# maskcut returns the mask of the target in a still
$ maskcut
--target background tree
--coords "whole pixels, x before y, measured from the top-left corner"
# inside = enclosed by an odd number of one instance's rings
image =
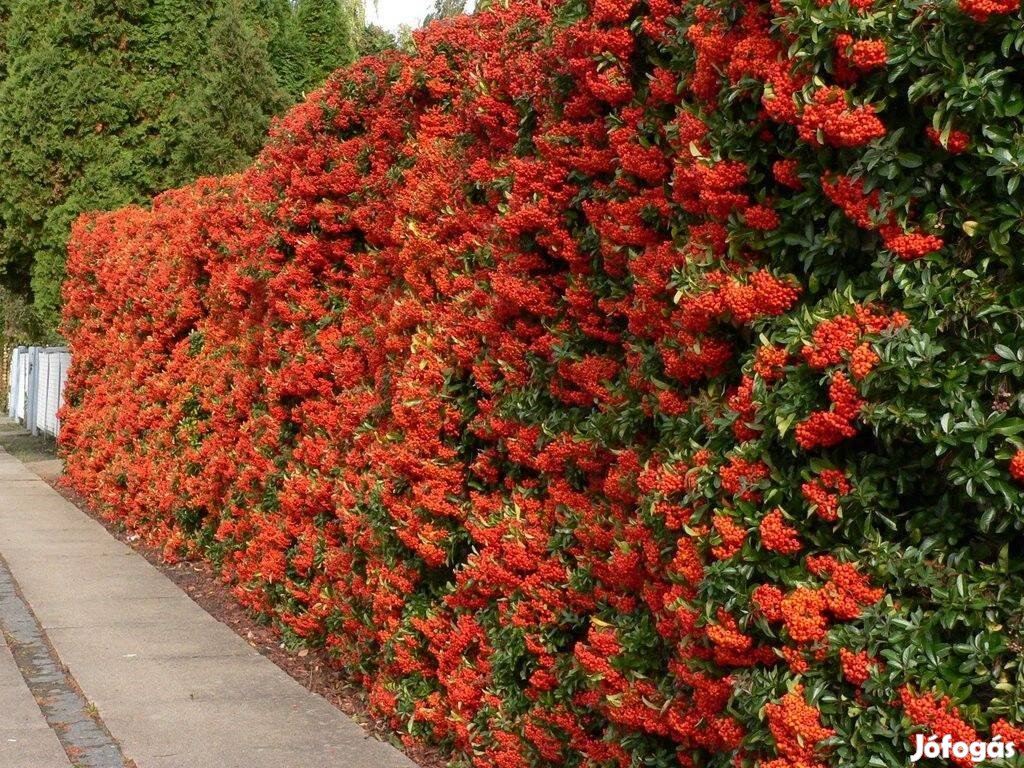
[[[414,28],[406,24],[400,24],[395,35],[397,47],[401,50],[407,52],[413,52],[415,49],[415,43],[413,37]]]
[[[0,0],[0,82],[6,75],[6,69],[7,53],[6,42],[7,26],[10,14],[10,0]]]
[[[268,39],[268,54],[280,88],[287,94],[291,101],[296,102],[301,99],[306,90],[309,56],[309,44],[300,27],[295,7],[291,0],[274,0],[267,19]]]
[[[201,61],[196,84],[183,107],[181,131],[175,146],[179,167],[193,171],[189,175],[209,175],[229,173],[243,168],[262,146],[271,117],[287,105],[289,99],[280,87],[268,53],[265,37],[253,29],[246,21],[240,0],[221,0],[212,18],[207,35],[208,47]]]
[[[136,21],[137,42],[127,53],[126,65],[140,74],[132,78],[139,104],[136,120],[145,129],[146,139],[133,149],[133,163],[137,168],[136,184],[141,189],[160,190],[186,183],[194,177],[198,169],[180,166],[177,148],[182,139],[182,122],[185,104],[198,83],[199,63],[204,60],[208,44],[207,35],[218,0],[196,0],[184,3],[179,0],[148,0],[144,4],[145,12]]]
[[[297,7],[298,23],[308,48],[306,79],[308,88],[315,87],[336,69],[353,61],[356,57],[359,34],[363,25],[362,3],[351,0],[299,0]]]
[[[6,66],[0,63],[0,203],[0,269],[5,287],[33,298],[42,319],[52,328],[59,312],[67,239],[72,221],[82,212],[141,202],[163,189],[187,183],[197,177],[239,167],[258,150],[272,114],[300,94],[293,82],[282,88],[290,54],[287,42],[292,13],[288,0],[200,0],[183,4],[180,0],[0,0],[0,24],[6,19],[3,51],[7,51]],[[276,36],[281,70],[273,67],[269,44]],[[302,44],[293,40],[298,50],[305,79]]]
[[[45,327],[32,306],[25,298],[0,287],[0,349],[5,347],[9,350],[19,345],[44,344],[58,339],[51,330]],[[4,391],[0,395],[6,395]]]
[[[393,49],[398,45],[395,36],[386,30],[376,25],[370,24],[365,27],[360,36],[358,46],[358,56],[374,55],[386,50]]]
[[[272,115],[281,112],[359,54],[373,53],[395,45],[393,36],[378,28],[366,28],[363,0],[60,0],[0,0],[0,223],[0,285],[33,300],[42,319],[53,328],[59,311],[67,239],[71,224],[81,212],[143,202],[159,191],[188,183],[196,177],[227,172],[243,166],[260,148]]]
[[[73,219],[85,208],[103,208],[139,199],[149,190],[149,169],[132,160],[147,136],[131,54],[140,44],[140,4],[131,0],[60,2],[43,0],[14,0],[7,35],[7,75],[0,89],[0,217],[4,226],[0,252],[8,281],[22,289],[30,274],[31,287],[41,311],[52,320],[56,317],[66,238]]]
[[[32,305],[27,302],[25,298],[0,287],[0,413],[6,412],[9,396],[8,377],[11,354],[15,348],[22,345],[45,344],[59,341],[59,337],[41,322]]]
[[[10,4],[9,0],[0,0],[0,84],[6,79],[8,54],[7,49],[7,30],[10,13]],[[1,249],[0,251],[0,286],[4,285],[7,281],[8,263]],[[3,231],[0,227],[0,243],[2,243],[3,237]]]

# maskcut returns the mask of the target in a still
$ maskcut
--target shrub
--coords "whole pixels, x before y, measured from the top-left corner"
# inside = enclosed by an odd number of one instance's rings
[[[243,604],[275,621],[288,643],[326,645],[367,688],[373,705],[409,734],[448,745],[456,761],[476,765],[906,766],[914,732],[1019,739],[1024,710],[1023,448],[1024,302],[1021,279],[1024,79],[1019,5],[987,2],[722,2],[527,0],[429,26],[411,54],[387,53],[344,70],[281,121],[256,165],[239,176],[164,194],[153,205],[80,219],[71,242],[64,327],[75,352],[62,437],[71,484],[174,557],[206,556],[219,563]]]

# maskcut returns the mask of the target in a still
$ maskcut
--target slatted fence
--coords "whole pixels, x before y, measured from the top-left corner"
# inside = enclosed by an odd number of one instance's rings
[[[45,434],[55,437],[59,435],[60,425],[57,414],[63,403],[63,391],[71,358],[66,347],[17,347],[12,352],[6,366],[7,386],[7,413],[9,417],[18,421],[33,434]]]

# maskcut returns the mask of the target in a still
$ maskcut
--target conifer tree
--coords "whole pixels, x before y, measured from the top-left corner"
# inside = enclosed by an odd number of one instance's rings
[[[396,48],[398,44],[395,36],[386,30],[374,24],[370,24],[364,27],[360,36],[357,48],[358,56],[364,56],[377,54],[387,50]]]
[[[6,44],[7,28],[10,12],[10,0],[0,0],[0,83],[6,75],[7,49]]]
[[[424,21],[424,25],[428,24],[436,20],[452,17],[466,12],[467,4],[467,0],[435,0],[435,4],[434,11],[427,16]]]
[[[358,34],[362,27],[362,3],[349,0],[299,0],[297,7],[299,25],[308,47],[307,88],[315,88],[327,78],[334,70],[355,60]]]
[[[176,149],[179,167],[194,169],[204,175],[217,175],[241,170],[262,147],[271,117],[286,106],[287,97],[279,85],[268,55],[266,40],[247,23],[240,0],[220,0],[209,27],[207,51],[201,60],[197,81],[184,107],[180,137]]]
[[[43,0],[14,0],[7,35],[8,48],[7,75],[0,89],[0,219],[3,227],[0,260],[5,264],[9,282],[23,290],[29,274],[37,305],[49,323],[56,322],[66,240],[72,220],[83,210],[116,206],[141,198],[149,170],[135,161],[135,154],[147,135],[138,118],[141,108],[129,58],[140,42],[138,19],[139,3],[134,0],[81,0],[74,2]]]
[[[202,169],[182,164],[182,156],[177,150],[183,139],[182,121],[187,103],[198,84],[199,63],[203,61],[208,47],[208,33],[217,0],[146,0],[146,12],[138,21],[140,42],[133,58],[133,65],[144,75],[135,79],[141,110],[138,118],[146,127],[147,139],[138,149],[137,162],[146,174],[143,186],[156,191],[183,185],[202,173]]]
[[[7,69],[7,30],[10,12],[10,0],[0,0],[0,85],[5,80]],[[0,292],[10,288],[15,279],[10,273],[14,265],[8,265],[7,260],[2,250],[0,250]],[[0,244],[3,240],[2,218],[0,219]]]
[[[237,168],[258,151],[272,112],[287,106],[269,61],[270,19],[275,0],[0,0],[0,24],[8,6],[6,75],[0,82],[0,270],[5,285],[23,294],[31,294],[42,317],[53,328],[58,317],[67,238],[73,221],[81,212],[144,202],[155,193],[206,175]],[[269,24],[265,31],[253,28],[260,18]]]
[[[300,26],[292,0],[274,0],[267,22],[269,57],[280,87],[289,97],[293,103],[301,99],[306,90],[310,55],[309,46]]]

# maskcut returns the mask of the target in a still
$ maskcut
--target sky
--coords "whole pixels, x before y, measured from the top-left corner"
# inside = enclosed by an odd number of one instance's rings
[[[434,4],[433,0],[376,0],[376,8],[374,8],[374,0],[367,0],[367,21],[378,25],[391,31],[395,31],[403,24],[413,27],[418,27],[427,14],[433,9]]]

